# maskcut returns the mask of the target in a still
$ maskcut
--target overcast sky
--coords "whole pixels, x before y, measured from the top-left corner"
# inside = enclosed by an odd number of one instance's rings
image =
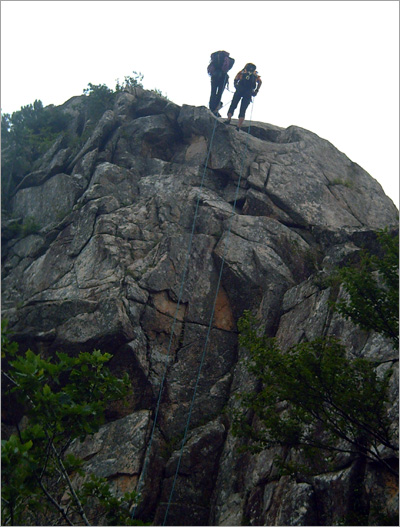
[[[226,49],[236,61],[231,72],[231,78],[248,62],[255,63],[263,81],[262,89],[254,101],[253,120],[284,127],[296,125],[309,130],[326,139],[380,182],[386,194],[399,206],[399,1],[389,1],[115,1],[3,1],[1,6],[1,112],[11,113],[39,98],[45,104],[61,104],[74,95],[80,95],[89,83],[102,84],[114,89],[117,77],[121,81],[134,71],[143,73],[143,86],[148,89],[158,88],[176,104],[208,105],[210,86],[206,70],[211,52]],[[224,92],[223,103],[229,103],[232,93]]]

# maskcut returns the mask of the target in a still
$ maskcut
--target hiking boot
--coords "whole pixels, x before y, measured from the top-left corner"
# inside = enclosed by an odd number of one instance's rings
[[[236,131],[240,131],[241,130],[237,125],[236,130]]]
[[[226,120],[225,119],[224,124],[230,124],[230,119]]]

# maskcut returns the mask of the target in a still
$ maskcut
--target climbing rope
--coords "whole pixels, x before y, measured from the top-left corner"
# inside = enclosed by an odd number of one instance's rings
[[[197,391],[198,386],[203,365],[209,341],[215,310],[218,295],[222,278],[222,274],[225,262],[232,223],[235,212],[239,189],[248,148],[248,140],[250,132],[254,102],[252,104],[251,115],[246,140],[245,149],[243,157],[241,170],[236,188],[235,196],[232,213],[230,217],[229,223],[220,270],[216,291],[204,346],[198,371],[191,403],[185,428],[180,452],[176,469],[170,494],[164,518],[163,525],[166,525],[167,518],[175,487],[177,476],[179,471],[185,444]]]
[[[140,495],[149,460],[153,440],[158,417],[161,400],[164,386],[168,368],[169,359],[178,313],[182,298],[183,292],[192,246],[200,201],[206,173],[217,123],[219,122],[216,118],[215,121],[207,154],[200,186],[200,191],[197,199],[192,227],[187,250],[185,263],[181,281],[177,304],[173,320],[169,342],[166,356],[165,365],[159,391],[155,412],[153,423],[148,446],[146,452],[142,470],[137,487],[137,494],[139,498]],[[133,519],[137,506],[135,505],[132,510],[131,515]],[[228,104],[227,102],[221,109]]]

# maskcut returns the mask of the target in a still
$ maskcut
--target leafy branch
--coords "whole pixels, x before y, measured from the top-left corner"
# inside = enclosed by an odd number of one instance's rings
[[[340,314],[362,328],[368,330],[373,330],[392,340],[396,350],[399,344],[399,321],[398,317],[399,295],[399,236],[390,234],[387,229],[378,232],[377,235],[381,250],[378,254],[372,254],[365,250],[361,251],[360,262],[355,266],[349,266],[338,270],[331,279],[340,281],[348,294],[347,298],[343,298],[336,303],[335,308]]]
[[[237,325],[240,333],[239,342],[248,352],[246,364],[248,370],[258,381],[259,390],[237,395],[242,407],[234,411],[233,431],[236,436],[249,439],[247,448],[254,452],[274,446],[281,446],[299,451],[311,462],[316,459],[316,449],[321,451],[350,453],[379,463],[397,477],[398,473],[382,452],[382,446],[391,451],[393,459],[398,457],[398,449],[388,416],[390,368],[383,375],[376,372],[379,363],[361,358],[352,359],[338,339],[331,337],[300,343],[285,351],[280,349],[276,340],[260,335],[257,330],[257,319],[247,310]],[[377,233],[380,246],[377,255],[364,251],[357,266],[341,268],[333,278],[340,281],[347,296],[334,304],[336,310],[361,328],[378,332],[391,340],[395,346],[398,341],[398,236],[384,230]]]
[[[107,481],[85,473],[82,460],[66,452],[72,441],[94,434],[104,422],[104,412],[110,401],[123,400],[129,392],[129,380],[127,374],[121,379],[114,377],[106,366],[112,355],[95,350],[91,353],[81,353],[76,357],[71,357],[64,353],[57,353],[53,359],[46,359],[30,350],[20,355],[17,343],[10,342],[6,324],[2,324],[2,357],[4,361],[2,373],[6,392],[23,405],[26,420],[8,440],[2,442],[2,513],[4,524],[43,525],[56,524],[61,521],[70,525],[82,522],[86,525],[97,524],[102,516],[110,524],[118,519],[118,524],[131,525],[133,521],[129,515],[130,506],[136,502],[136,493],[127,493],[121,498],[114,496]],[[77,485],[77,473],[83,478],[83,484]]]

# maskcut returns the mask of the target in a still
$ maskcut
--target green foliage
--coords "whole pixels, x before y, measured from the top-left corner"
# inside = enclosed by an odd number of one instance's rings
[[[3,207],[6,207],[10,194],[21,180],[31,169],[34,162],[51,147],[58,135],[67,128],[70,117],[57,107],[51,106],[45,108],[39,99],[32,104],[27,105],[12,114],[3,114],[1,122],[1,158]]]
[[[91,134],[97,122],[106,110],[113,108],[116,94],[124,90],[131,90],[136,87],[143,87],[143,74],[133,71],[131,76],[125,76],[122,84],[117,78],[115,91],[104,84],[97,85],[90,83],[84,90],[87,118],[90,123],[86,124],[82,137],[80,132],[76,138],[68,129],[72,116],[58,107],[51,105],[44,107],[40,100],[35,100],[33,104],[26,105],[11,115],[6,113],[1,116],[1,168],[2,202],[3,210],[7,210],[10,202],[10,198],[23,177],[34,169],[34,164],[54,143],[60,133],[64,134],[65,140],[70,147],[78,149]],[[161,90],[152,90],[162,96]]]
[[[250,410],[261,420],[262,426],[256,428],[249,423],[245,412],[235,415],[234,431],[238,436],[252,438],[252,449],[256,451],[270,446],[283,446],[299,450],[309,458],[316,457],[315,449],[322,449],[328,452],[356,452],[382,462],[376,449],[379,443],[395,450],[389,433],[390,425],[385,412],[387,397],[388,377],[379,378],[375,370],[375,365],[367,360],[358,358],[353,360],[347,359],[345,348],[334,338],[319,339],[299,344],[284,352],[278,346],[276,340],[257,336],[256,321],[248,311],[239,322],[240,342],[249,352],[248,370],[262,383],[262,389],[258,392],[242,394],[239,398],[246,410]],[[338,439],[342,440],[338,447]]]
[[[345,267],[336,272],[334,279],[339,280],[348,294],[348,298],[343,299],[336,303],[335,309],[346,318],[366,330],[373,330],[391,339],[397,349],[399,341],[399,324],[398,317],[399,295],[399,235],[393,236],[386,230],[377,232],[381,249],[380,254],[374,255],[363,249],[359,265],[352,267]]]
[[[136,493],[131,493],[119,498],[113,496],[107,481],[85,473],[82,461],[69,453],[68,448],[74,440],[82,440],[89,434],[95,433],[104,422],[104,410],[111,401],[124,399],[129,391],[129,380],[127,374],[121,380],[112,375],[106,365],[112,355],[95,350],[91,353],[83,352],[73,358],[64,353],[57,353],[55,358],[47,359],[30,350],[23,354],[19,352],[17,344],[10,342],[6,324],[2,324],[2,356],[5,362],[2,370],[6,392],[14,396],[24,409],[25,423],[6,441],[2,441],[2,512],[4,524],[35,525],[57,525],[60,521],[71,524],[78,518],[88,526],[93,519],[98,526],[99,517],[104,517],[110,525],[132,525],[129,515],[129,509],[136,500]],[[70,481],[73,473],[79,473],[84,483],[78,488]]]
[[[132,88],[139,87],[143,88],[143,83],[142,83],[144,76],[143,74],[139,72],[133,71],[133,76],[126,76],[125,75],[124,80],[121,85],[119,79],[116,80],[116,84],[115,89],[116,92],[120,92],[126,90],[128,91],[132,89]]]
[[[96,121],[103,115],[106,110],[112,109],[114,102],[114,96],[115,94],[112,89],[108,88],[105,84],[95,85],[89,83],[87,88],[82,91],[86,96],[86,103],[87,107],[88,119]]]
[[[94,498],[98,500],[102,514],[107,521],[107,525],[143,525],[139,521],[131,518],[129,512],[132,506],[137,503],[137,494],[135,491],[131,492],[127,492],[121,497],[117,497],[111,493],[109,484],[105,478],[100,478],[91,473],[89,479],[84,482],[78,494],[83,506],[91,507]]]
[[[26,217],[22,223],[16,222],[10,225],[10,230],[17,236],[24,237],[30,234],[34,234],[40,232],[40,226],[33,217]]]
[[[169,100],[168,96],[165,94],[160,90],[156,88],[152,89],[151,91],[160,96],[168,100]]]
[[[339,185],[346,186],[344,187],[350,188],[354,188],[354,184],[350,181],[338,178],[336,179],[335,179],[330,183],[332,186]]]
[[[319,470],[334,460],[335,453],[340,452],[354,453],[382,464],[394,474],[394,469],[380,455],[382,445],[393,451],[393,456],[397,457],[398,449],[392,440],[390,425],[386,410],[390,369],[383,375],[378,375],[376,368],[378,364],[362,358],[349,358],[343,345],[335,338],[318,338],[311,342],[302,342],[285,351],[280,349],[275,339],[267,338],[257,333],[257,321],[247,310],[237,325],[240,333],[239,344],[248,350],[247,368],[259,382],[259,390],[238,395],[242,408],[234,413],[233,431],[239,437],[250,439],[249,449],[256,452],[268,447],[280,446],[299,451],[306,463],[302,465],[286,463],[278,460],[282,473],[291,474],[299,471],[303,473],[315,466]],[[336,305],[337,310],[362,328],[376,331],[392,339],[393,343],[398,343],[398,237],[392,236],[385,230],[378,234],[381,250],[378,256],[364,251],[359,266],[342,268],[334,278],[342,282],[348,297]]]
[[[123,81],[121,84],[119,79],[116,80],[116,84],[115,89],[116,92],[127,91],[131,91],[137,87],[143,88],[143,81],[144,75],[139,72],[133,71],[133,76],[125,76]],[[164,94],[163,94],[161,90],[155,88],[151,90],[151,91],[160,96],[168,100],[168,97]]]

